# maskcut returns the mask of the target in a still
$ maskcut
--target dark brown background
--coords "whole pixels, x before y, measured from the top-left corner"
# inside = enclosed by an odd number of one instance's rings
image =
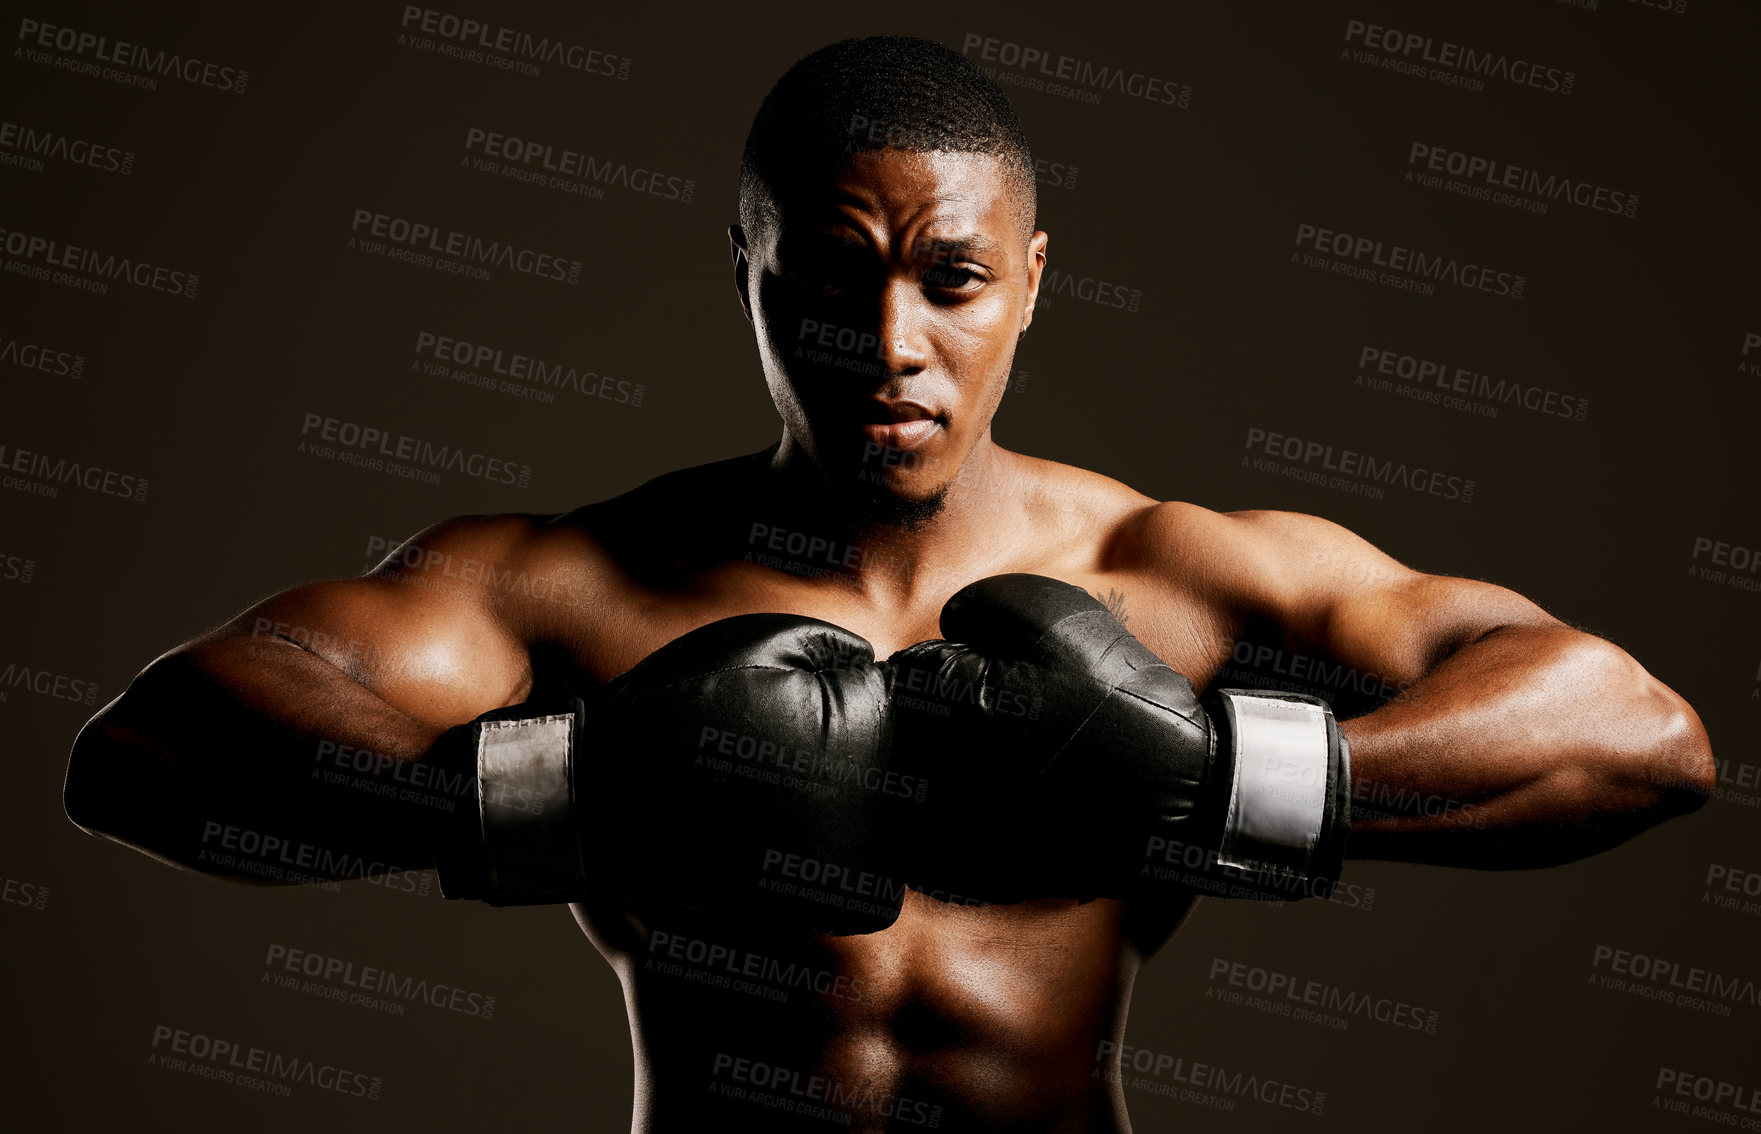
[[[368,544],[461,512],[558,511],[676,468],[762,447],[778,430],[731,291],[725,246],[739,147],[760,97],[791,60],[843,35],[902,30],[960,47],[969,32],[1191,84],[1186,111],[1109,93],[1094,106],[1009,87],[1039,157],[1081,170],[1073,189],[1041,186],[1052,266],[1143,290],[1136,314],[1060,297],[1042,311],[1016,362],[1029,373],[995,427],[1004,445],[1103,471],[1157,497],[1313,512],[1344,523],[1414,567],[1498,581],[1622,645],[1696,705],[1731,776],[1757,763],[1758,593],[1689,576],[1696,536],[1756,547],[1757,370],[1744,370],[1743,336],[1761,330],[1754,181],[1756,8],[1694,0],[1679,14],[1622,0],[1411,5],[1352,2],[1210,5],[1125,16],[1090,5],[900,5],[886,18],[791,8],[740,16],[660,6],[436,4],[445,10],[632,57],[627,82],[549,68],[536,80],[400,48],[400,4],[180,7],[67,3],[0,7],[11,41],[26,16],[249,69],[243,96],[164,79],[152,93],[30,62],[10,48],[0,70],[0,119],[134,150],[128,177],[48,160],[40,171],[0,165],[0,225],[199,272],[195,300],[115,284],[103,297],[0,273],[0,335],[86,356],[78,381],[5,365],[1,443],[151,478],[143,504],[64,487],[56,499],[0,491],[0,554],[33,562],[32,580],[0,579],[0,660],[98,683],[102,705],[157,653],[281,587],[366,567]],[[617,982],[562,909],[495,910],[353,883],[336,893],[232,887],[176,872],[76,831],[57,802],[67,748],[91,708],[12,687],[0,704],[7,768],[0,876],[49,889],[44,910],[0,902],[5,981],[4,1106],[31,1128],[345,1130],[627,1124],[631,1059]],[[1761,918],[1701,902],[1709,863],[1761,870],[1757,807],[1723,798],[1616,851],[1560,869],[1502,874],[1359,863],[1346,880],[1375,890],[1374,909],[1208,903],[1139,980],[1129,1042],[1326,1091],[1320,1118],[1244,1100],[1226,1114],[1131,1089],[1138,1129],[1702,1129],[1651,1105],[1660,1066],[1758,1087],[1756,1005],[1720,1018],[1591,986],[1593,949],[1604,944],[1761,980]],[[346,250],[357,206],[548,249],[587,264],[578,287],[507,276],[483,284]],[[412,373],[412,341],[423,328],[570,363],[647,386],[641,407],[577,398],[548,407]],[[536,469],[524,492],[453,475],[430,487],[297,454],[308,410],[504,455]],[[1291,264],[1299,221],[1487,263],[1528,277],[1520,303],[1444,285],[1429,299]],[[344,1065],[384,1078],[372,1103],[303,1088],[281,1100],[146,1065],[158,1023]],[[1207,1000],[1207,967],[1220,956],[1439,1010],[1435,1036],[1359,1022],[1339,1033]],[[696,180],[690,205],[610,189],[594,202],[461,169],[469,126],[506,131]],[[271,943],[406,971],[498,997],[490,1022],[414,1005],[399,1019],[261,984]],[[1424,141],[1641,194],[1633,220],[1556,202],[1543,217],[1404,183],[1411,142]],[[1395,490],[1378,502],[1241,467],[1250,425],[1473,477],[1471,505]],[[1491,420],[1369,391],[1351,381],[1368,343],[1591,399],[1582,424],[1507,406]],[[1351,17],[1575,71],[1570,97],[1492,80],[1480,94],[1342,60]]]

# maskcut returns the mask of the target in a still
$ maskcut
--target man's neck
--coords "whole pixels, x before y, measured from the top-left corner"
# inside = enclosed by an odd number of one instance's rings
[[[899,518],[910,510],[890,507],[887,501],[869,502],[833,491],[821,470],[786,440],[771,452],[762,491],[785,522],[810,537],[819,536],[845,550],[836,557],[835,573],[843,582],[880,601],[907,602],[915,595],[936,595],[965,581],[965,566],[1010,536],[1008,495],[997,492],[997,485],[1012,481],[1007,468],[1011,454],[994,444],[987,433],[948,483],[939,508],[918,523]]]

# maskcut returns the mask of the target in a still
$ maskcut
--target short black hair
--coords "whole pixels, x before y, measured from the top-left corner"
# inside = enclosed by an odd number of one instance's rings
[[[774,85],[757,111],[742,154],[739,194],[740,223],[753,233],[774,219],[775,190],[795,175],[834,167],[853,153],[890,148],[908,151],[994,154],[1003,160],[1015,209],[1027,235],[1033,231],[1038,212],[1033,162],[1025,134],[1011,103],[998,85],[967,57],[935,41],[905,36],[874,36],[833,42],[798,61]]]

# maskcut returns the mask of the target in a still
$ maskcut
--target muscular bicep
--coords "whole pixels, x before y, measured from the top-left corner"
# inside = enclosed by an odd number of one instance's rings
[[[384,567],[362,578],[315,583],[294,588],[260,602],[191,646],[251,639],[254,645],[302,650],[330,664],[394,708],[421,721],[442,726],[464,722],[492,709],[520,701],[531,688],[531,669],[527,649],[503,623],[483,588],[428,571]],[[430,540],[430,547],[447,539],[445,525]]]
[[[1341,526],[1313,516],[1271,510],[1219,514],[1187,504],[1163,504],[1147,520],[1139,547],[1149,568],[1169,595],[1188,595],[1187,608],[1198,612],[1188,637],[1203,642],[1191,652],[1211,660],[1213,682],[1307,692],[1325,696],[1342,716],[1356,715],[1383,704],[1465,646],[1507,626],[1560,626],[1528,599],[1493,584],[1414,571]]]
[[[1342,685],[1361,693],[1373,689],[1383,697],[1420,679],[1454,652],[1500,629],[1513,626],[1560,626],[1559,622],[1517,593],[1491,583],[1413,571],[1347,529],[1320,518],[1292,513],[1235,513],[1247,557],[1258,566],[1259,580],[1248,588],[1250,619],[1294,655],[1346,668],[1335,675]]]

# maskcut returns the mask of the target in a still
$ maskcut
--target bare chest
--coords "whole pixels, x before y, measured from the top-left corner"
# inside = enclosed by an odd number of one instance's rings
[[[867,640],[879,660],[914,643],[943,637],[939,621],[942,604],[962,587],[980,578],[953,577],[915,599],[892,602],[874,601],[836,583],[802,579],[773,571],[729,570],[695,581],[691,587],[665,590],[622,584],[603,602],[572,619],[562,637],[564,660],[581,677],[601,682],[610,680],[665,644],[709,622],[742,614],[765,612],[787,613],[829,622]],[[1083,588],[1109,609],[1149,648],[1201,688],[1227,657],[1230,643],[1224,613],[1194,597],[1127,572],[1059,569],[1039,562],[1004,567],[1046,575]]]
[[[576,907],[581,926],[622,977],[654,1059],[665,1065],[704,1064],[737,1042],[836,1078],[876,1075],[895,1086],[909,1080],[913,1061],[963,1051],[1019,1077],[1023,1094],[1031,1096],[1036,1077],[1090,1072],[1097,1043],[1120,1029],[1137,961],[1160,946],[1190,907],[1142,909],[1121,902],[1053,900],[971,908],[910,890],[897,923],[885,931],[857,936],[778,937],[674,910]],[[868,640],[879,658],[919,641],[938,637],[941,603],[972,579],[957,580],[914,606],[883,607],[836,588],[769,572],[741,572],[666,593],[633,589],[604,616],[581,626],[570,654],[596,680],[610,680],[671,640],[722,617],[761,612],[792,613],[833,623]],[[1083,588],[1102,602],[1159,654],[1199,682],[1216,667],[1203,632],[1209,613],[1122,573],[1059,571],[1023,564]],[[719,1020],[733,1031],[718,1035]]]
[[[1117,901],[1038,901],[983,909],[949,905],[910,891],[897,923],[885,931],[860,936],[784,938],[672,911],[576,910],[578,920],[623,980],[644,1083],[660,1109],[702,1095],[704,1081],[757,1072],[834,1085],[837,1096],[917,1099],[983,1127],[1031,1124],[1048,1095],[1074,1104],[1097,1091],[1097,1054],[1120,1039],[1140,954],[1131,947],[1133,912]],[[882,1126],[854,1113],[858,1130]]]

